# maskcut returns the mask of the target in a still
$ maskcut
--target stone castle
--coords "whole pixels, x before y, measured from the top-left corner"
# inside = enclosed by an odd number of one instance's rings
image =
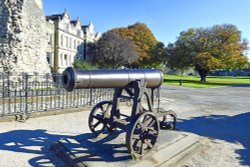
[[[75,20],[71,20],[69,13],[66,11],[62,14],[47,16],[45,17],[43,13],[43,5],[42,0],[0,0],[0,73],[20,74],[21,73],[36,73],[41,74],[53,72],[56,73],[61,73],[67,66],[71,66],[76,59],[84,60],[88,59],[87,50],[87,46],[89,42],[95,42],[100,38],[100,34],[94,32],[94,27],[92,22],[85,26],[82,25],[79,19]]]

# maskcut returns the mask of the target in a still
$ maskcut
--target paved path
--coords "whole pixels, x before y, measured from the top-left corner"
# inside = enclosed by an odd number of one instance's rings
[[[163,86],[162,93],[163,100],[162,105],[167,109],[172,109],[176,111],[179,119],[177,128],[182,131],[192,132],[202,136],[208,137],[213,140],[203,148],[204,149],[193,156],[190,161],[186,163],[186,166],[250,166],[250,91],[250,87],[230,87],[202,89],[168,86]],[[25,123],[11,122],[0,123],[0,166],[52,166],[65,166],[49,149],[51,143],[62,138],[79,135],[85,133],[89,133],[87,122],[89,112],[86,111],[82,112],[74,113],[30,119]]]
[[[213,139],[206,145],[202,151],[193,156],[193,157],[185,166],[202,166],[200,167],[208,166],[226,166],[230,167],[235,166],[250,166],[250,87],[242,87],[227,87],[204,89],[200,89],[181,87],[167,87],[168,90],[162,92],[162,96],[167,98],[165,103],[161,104],[166,107],[174,110],[177,112],[179,120],[178,119],[177,129],[193,133]]]

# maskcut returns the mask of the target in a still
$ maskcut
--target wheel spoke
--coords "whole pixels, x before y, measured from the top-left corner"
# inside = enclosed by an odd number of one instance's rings
[[[156,120],[152,119],[153,120],[149,123],[148,127],[152,128],[151,127],[156,123]]]
[[[108,121],[110,117],[111,112],[110,110],[110,106],[113,104],[109,101],[105,101],[97,104],[92,110],[89,117],[89,127],[91,131],[97,135],[98,135],[104,132],[105,131],[111,132],[115,129],[114,128]]]
[[[94,129],[99,125],[101,124],[101,121],[97,122],[94,126],[93,124],[93,129]]]
[[[154,146],[147,140],[145,140],[145,142],[148,146],[150,149]]]
[[[143,122],[138,122],[139,125],[142,130],[143,132],[146,127]]]
[[[143,144],[144,144],[143,141],[141,141],[140,153],[142,156],[144,151]]]
[[[153,119],[152,117],[148,117],[148,119],[146,119],[143,123],[148,126],[149,124]]]
[[[149,139],[153,141],[156,141],[157,135],[158,134],[152,134],[148,133],[145,137],[147,139]]]
[[[103,119],[103,116],[99,114],[95,115],[92,116],[92,117],[99,121]]]
[[[131,138],[134,139],[140,139],[140,135],[137,135],[133,134]]]
[[[101,105],[100,108],[103,114],[104,112],[105,114],[105,111],[103,107],[103,105]]]
[[[127,136],[127,140],[129,140],[127,144],[127,146],[129,150],[132,154],[140,157],[149,152],[154,146],[157,140],[158,135],[159,131],[159,126],[157,118],[153,115],[155,114],[147,110],[147,112],[141,113],[133,123],[133,125],[130,132],[128,132]]]
[[[137,147],[138,149],[138,144],[140,140],[136,140],[138,139],[134,140],[133,144],[132,145],[134,150],[136,150]]]

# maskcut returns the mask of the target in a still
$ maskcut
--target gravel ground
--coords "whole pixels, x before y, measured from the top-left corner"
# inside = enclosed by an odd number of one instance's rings
[[[250,92],[250,87],[230,87],[202,89],[168,86],[163,86],[162,92],[162,102],[161,106],[166,109],[173,109],[178,115],[178,122],[177,126],[178,130],[190,132],[209,138],[210,142],[204,143],[202,149],[192,156],[183,166],[188,167],[194,167],[199,166],[203,167],[220,166],[227,167],[250,166]],[[89,132],[87,122],[89,111],[83,111],[81,112],[28,119],[26,123],[14,122],[4,122],[0,123],[0,166],[6,167],[19,166],[63,166],[65,165],[49,150],[50,144],[62,138],[74,136]]]

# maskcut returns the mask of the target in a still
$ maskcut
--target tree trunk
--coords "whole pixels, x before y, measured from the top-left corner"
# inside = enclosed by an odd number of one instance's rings
[[[208,70],[206,69],[199,69],[197,70],[199,74],[201,79],[200,82],[206,82],[206,78],[208,73]]]

